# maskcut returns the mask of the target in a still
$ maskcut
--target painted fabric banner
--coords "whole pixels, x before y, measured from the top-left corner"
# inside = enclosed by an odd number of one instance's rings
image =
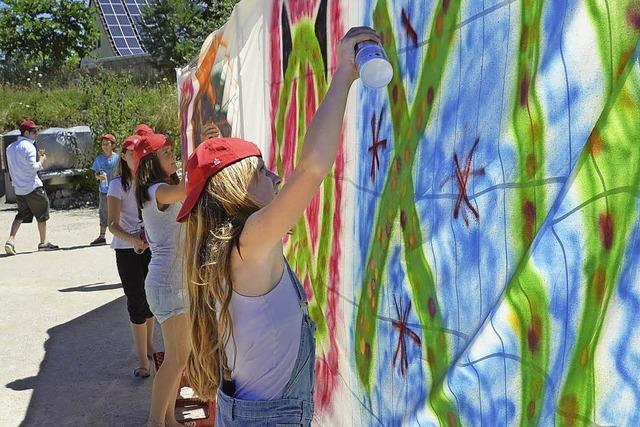
[[[243,0],[225,26],[210,36],[196,61],[178,72],[182,140],[185,154],[199,143],[203,125],[214,122],[222,134],[242,137],[260,144],[271,168],[286,178],[294,167],[306,129],[327,88],[336,65],[335,46],[351,25],[370,25],[380,32],[395,73],[388,88],[374,91],[356,83],[351,92],[336,166],[287,242],[287,257],[302,279],[311,301],[311,313],[318,326],[315,399],[317,425],[640,425],[640,317],[636,314],[640,304],[640,65],[638,59],[640,0],[462,0]]]

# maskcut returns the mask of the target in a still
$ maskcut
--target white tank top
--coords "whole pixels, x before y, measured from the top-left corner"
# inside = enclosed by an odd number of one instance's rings
[[[182,241],[181,224],[176,221],[177,215],[182,206],[182,202],[177,202],[170,205],[163,211],[159,210],[156,199],[156,191],[162,185],[169,185],[164,183],[152,184],[148,190],[149,201],[143,205],[142,214],[147,239],[151,250],[152,256],[145,282],[145,287],[152,286],[182,288]]]

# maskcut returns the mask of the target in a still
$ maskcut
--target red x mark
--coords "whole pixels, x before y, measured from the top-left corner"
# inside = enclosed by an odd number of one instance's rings
[[[406,350],[405,335],[406,335],[420,347],[421,341],[418,335],[408,327],[408,318],[411,308],[411,301],[409,301],[408,305],[404,311],[402,310],[402,301],[399,306],[394,294],[394,302],[398,320],[391,321],[394,329],[398,330],[399,333],[398,342],[393,359],[393,367],[395,368],[398,356],[400,355],[401,364],[400,369],[402,375],[405,376],[408,368],[408,358]]]
[[[378,155],[378,148],[386,148],[387,140],[379,140],[382,117],[384,110],[383,106],[376,127],[376,119],[375,112],[371,120],[372,141],[372,145],[368,148],[368,152],[372,154],[372,161],[370,175],[372,181],[375,181],[376,171],[380,168],[380,163]]]
[[[477,169],[471,170],[472,157],[480,139],[477,137],[470,151],[466,157],[464,165],[464,168],[461,168],[456,152],[453,156],[456,168],[455,175],[457,187],[459,192],[454,209],[453,216],[457,219],[463,202],[471,211],[477,222],[479,219],[479,214],[477,210],[470,202],[467,193],[466,187],[470,176],[484,175],[485,171],[484,167]],[[469,222],[465,211],[463,209],[463,217],[466,225],[468,228]],[[453,178],[453,175],[450,175],[442,182],[441,189],[447,181]]]

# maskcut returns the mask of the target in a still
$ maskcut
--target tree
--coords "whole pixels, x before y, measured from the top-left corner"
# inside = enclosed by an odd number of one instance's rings
[[[99,32],[95,24],[95,9],[83,0],[6,0],[4,7],[0,7],[0,47],[5,63],[39,66],[44,72],[54,70],[70,62],[77,61],[94,49],[99,39]]]
[[[219,28],[226,22],[238,0],[158,0],[154,5],[143,8],[142,39],[144,47],[150,54],[158,70],[168,76],[172,76],[175,68],[183,66],[190,61],[197,55],[202,44],[209,34]]]

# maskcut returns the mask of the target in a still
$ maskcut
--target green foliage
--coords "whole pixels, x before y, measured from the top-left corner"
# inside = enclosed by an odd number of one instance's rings
[[[3,55],[1,63],[5,75],[15,75],[36,66],[46,72],[58,69],[66,64],[78,65],[79,59],[89,54],[99,40],[99,32],[95,24],[95,10],[84,1],[80,0],[5,0],[5,7],[0,8],[0,50]]]
[[[142,84],[135,83],[131,75],[102,71],[95,74],[86,74],[68,82],[66,87],[49,86],[45,77],[38,77],[39,71],[33,71],[34,78],[26,85],[0,84],[0,133],[15,129],[22,120],[32,119],[45,127],[71,127],[81,125],[88,125],[96,136],[95,149],[96,155],[101,149],[97,140],[98,136],[104,133],[113,133],[119,142],[132,133],[136,124],[143,122],[149,124],[158,132],[164,133],[173,141],[179,156],[179,130],[176,87],[174,80],[164,79],[157,82]]]
[[[145,48],[154,59],[156,68],[167,76],[173,76],[175,68],[183,66],[192,60],[198,53],[201,46],[208,35],[219,28],[226,22],[238,0],[159,0],[152,6],[143,9],[144,21],[142,28],[142,37]]]

